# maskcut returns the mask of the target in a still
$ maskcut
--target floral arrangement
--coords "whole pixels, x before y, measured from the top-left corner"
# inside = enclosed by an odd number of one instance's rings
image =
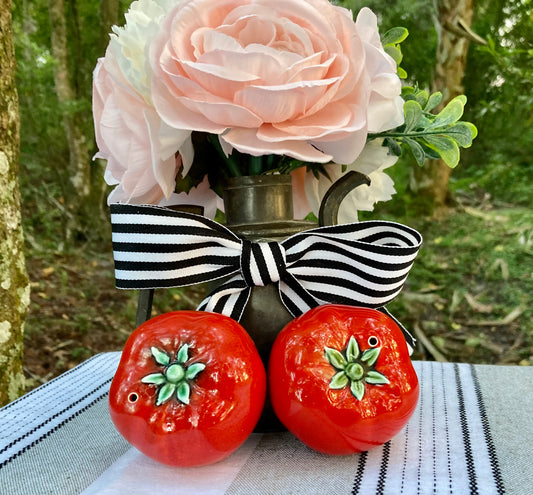
[[[409,148],[420,165],[429,157],[441,157],[452,167],[459,161],[459,147],[469,147],[477,131],[471,123],[461,121],[466,97],[455,98],[439,114],[431,114],[442,96],[402,85],[401,52],[399,44],[407,35],[406,29],[396,28],[380,37],[375,13],[364,7],[354,19],[351,11],[324,0],[136,0],[130,6],[124,27],[114,27],[105,57],[99,60],[94,72],[93,108],[98,156],[107,160],[106,182],[116,186],[109,196],[108,202],[155,204],[190,203],[204,205],[206,216],[213,217],[220,205],[221,182],[228,176],[289,172],[293,178],[295,217],[300,218],[317,211],[322,197],[333,181],[352,169],[369,176],[371,185],[357,188],[344,200],[340,221],[353,221],[357,210],[371,210],[376,202],[389,200],[395,191],[393,181],[384,171],[396,163],[403,146]]]

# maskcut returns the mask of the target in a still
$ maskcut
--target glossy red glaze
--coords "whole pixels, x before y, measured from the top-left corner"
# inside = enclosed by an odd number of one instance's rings
[[[264,367],[252,339],[236,321],[219,314],[191,311],[178,311],[156,317],[144,323],[132,333],[125,346],[119,366],[111,385],[109,399],[111,417],[116,427],[126,440],[146,455],[162,463],[175,466],[198,466],[216,462],[226,457],[238,448],[254,429],[263,407],[266,391],[266,379]],[[158,386],[141,382],[142,377],[161,372],[164,367],[157,363],[151,351],[152,346],[162,350],[174,360],[178,351],[183,344],[190,346],[187,367],[194,363],[203,363],[206,367],[190,383],[191,390],[188,404],[180,402],[175,396],[160,405],[156,405]]]
[[[322,453],[344,455],[364,451],[388,441],[402,429],[416,409],[419,393],[418,379],[411,362],[402,332],[392,319],[377,310],[341,305],[324,305],[313,309],[289,323],[278,336],[271,353],[268,372],[271,401],[275,412],[286,428],[308,446]],[[344,352],[352,335],[357,340],[361,353],[372,347],[381,347],[374,369],[388,378],[389,384],[365,384],[364,397],[360,401],[352,393],[349,385],[339,390],[329,388],[331,379],[338,372],[326,358],[325,348],[332,348]]]

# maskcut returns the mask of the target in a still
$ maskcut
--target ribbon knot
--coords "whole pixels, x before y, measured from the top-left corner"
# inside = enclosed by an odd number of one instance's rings
[[[255,242],[247,240],[243,240],[240,261],[240,268],[241,274],[245,282],[248,287],[259,286],[264,286],[273,283],[279,282],[286,270],[286,261],[285,250],[281,244],[277,242]]]
[[[186,286],[222,278],[226,279],[199,305],[198,310],[219,312],[239,321],[245,308],[253,286],[261,286],[272,283],[277,285],[281,301],[291,314],[295,317],[318,305],[330,303],[376,308],[386,312],[384,307],[399,294],[421,245],[423,237],[415,230],[395,222],[371,221],[316,228],[293,235],[281,242],[253,242],[242,240],[224,226],[201,216],[149,205],[112,204],[111,215],[116,287],[127,289],[141,289]],[[408,344],[412,346],[414,341],[403,327]]]

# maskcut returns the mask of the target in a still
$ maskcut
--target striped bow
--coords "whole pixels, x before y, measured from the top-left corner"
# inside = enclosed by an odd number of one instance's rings
[[[295,234],[281,242],[253,242],[241,239],[223,225],[201,216],[149,205],[112,204],[111,209],[112,234],[117,288],[140,289],[185,286],[229,277],[200,304],[199,310],[218,312],[239,320],[244,310],[252,287],[274,283],[278,285],[281,300],[291,314],[295,317],[320,304],[333,303],[382,308],[399,294],[422,243],[421,235],[415,230],[397,223],[381,221],[371,221],[316,228]]]

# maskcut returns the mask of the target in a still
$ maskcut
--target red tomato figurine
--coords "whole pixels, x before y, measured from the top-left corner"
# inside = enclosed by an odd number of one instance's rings
[[[228,456],[240,446],[254,429],[262,410],[266,393],[266,373],[253,341],[240,324],[228,317],[219,314],[193,311],[177,311],[155,317],[141,325],[132,333],[125,346],[119,366],[111,385],[109,399],[111,417],[116,427],[126,440],[146,455],[161,463],[176,466],[198,466],[216,462]]]
[[[377,310],[343,305],[324,305],[313,309],[289,323],[278,336],[271,351],[268,374],[271,400],[275,412],[280,420],[294,435],[311,448],[326,454],[346,455],[368,450],[389,440],[401,430],[415,410],[419,394],[418,378],[411,363],[406,342],[401,331],[392,319]]]

